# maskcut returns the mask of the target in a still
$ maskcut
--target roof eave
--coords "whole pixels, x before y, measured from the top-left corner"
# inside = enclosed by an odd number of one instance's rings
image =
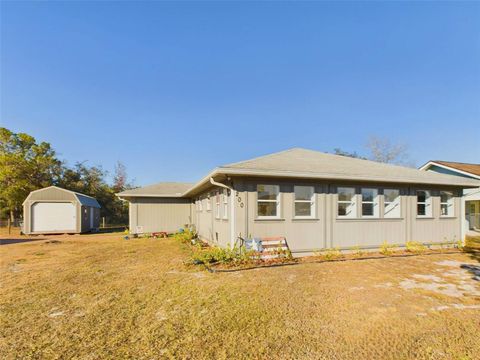
[[[184,197],[182,193],[168,194],[127,194],[117,193],[116,196],[120,198],[125,198],[130,197],[128,198],[135,197],[153,197],[172,198],[179,198]]]
[[[480,186],[480,182],[476,183],[459,181],[455,183],[451,183],[446,181],[415,179],[390,179],[383,177],[368,176],[368,177],[359,175],[329,174],[324,174],[304,172],[269,170],[243,169],[219,168],[217,174],[221,173],[227,175],[241,175],[262,176],[283,177],[296,178],[294,177],[331,180],[358,180],[372,182],[381,182],[396,183],[415,184],[436,185],[453,186],[470,188],[474,188]]]

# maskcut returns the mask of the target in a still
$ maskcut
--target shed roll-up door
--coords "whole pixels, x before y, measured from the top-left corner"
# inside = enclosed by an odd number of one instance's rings
[[[76,229],[76,208],[74,204],[66,202],[37,202],[32,207],[32,231],[35,232],[59,231],[74,232]]]

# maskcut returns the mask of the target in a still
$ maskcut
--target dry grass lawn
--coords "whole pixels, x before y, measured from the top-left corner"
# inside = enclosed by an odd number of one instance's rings
[[[392,259],[321,263],[309,263],[285,267],[216,274],[185,267],[182,262],[188,257],[189,248],[170,239],[147,239],[123,240],[121,234],[49,237],[57,242],[41,240],[0,246],[1,266],[0,314],[1,318],[0,358],[5,359],[159,359],[163,358],[212,359],[232,358],[291,359],[478,359],[480,352],[480,267],[474,255],[462,254],[439,255]]]

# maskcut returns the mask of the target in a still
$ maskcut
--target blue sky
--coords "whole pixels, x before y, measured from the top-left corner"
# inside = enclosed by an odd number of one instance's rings
[[[61,157],[69,162],[83,161],[112,170],[116,160],[122,161],[137,185],[166,181],[196,181],[215,166],[293,147],[330,151],[337,147],[362,153],[369,136],[374,135],[408,144],[412,161],[419,165],[431,158],[480,163],[480,3],[468,2],[447,3],[335,2],[227,2],[41,2],[1,2],[1,125],[17,132],[26,132],[53,145]]]

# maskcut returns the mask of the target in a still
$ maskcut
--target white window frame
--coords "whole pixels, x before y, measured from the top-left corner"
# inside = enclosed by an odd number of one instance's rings
[[[366,187],[362,187],[360,190],[360,199],[361,197],[360,206],[361,204],[360,213],[362,218],[379,218],[380,213],[379,210],[379,192],[377,188]],[[363,190],[372,190],[374,193],[373,200],[371,201],[365,201],[363,195]],[[371,215],[364,215],[363,212],[363,204],[372,204],[373,208],[373,214]]]
[[[417,218],[430,218],[433,216],[432,211],[432,200],[431,191],[427,190],[416,190],[416,208]],[[424,192],[426,193],[426,197],[425,202],[419,202],[418,200],[418,196],[419,192]],[[424,203],[425,207],[425,215],[420,215],[418,211],[418,205],[419,205]]]
[[[210,194],[208,194],[206,198],[206,211],[211,211],[211,201]]]
[[[280,187],[279,185],[265,184],[258,184],[257,187],[257,202],[256,206],[257,218],[260,219],[279,219],[280,217],[281,204]],[[259,199],[258,198],[258,187],[260,186],[273,186],[276,190],[276,199],[269,200]],[[268,203],[266,202],[275,203],[276,203],[276,215],[274,216],[267,216],[259,215],[258,211],[258,207],[259,203]]]
[[[316,213],[315,208],[316,208],[315,197],[315,190],[314,186],[304,185],[295,185],[293,194],[294,198],[293,214],[295,219],[310,219],[315,218]],[[311,196],[310,200],[297,200],[296,197],[296,193],[295,189],[298,188],[309,188],[311,191]],[[306,203],[310,204],[310,215],[304,216],[306,215],[297,215],[296,212],[296,204],[299,203]]]
[[[454,198],[455,200],[454,193],[451,191],[440,191],[440,217],[446,218],[450,218],[455,216],[455,205]],[[450,195],[449,200],[448,198],[447,202],[442,202],[442,193],[445,193]],[[447,214],[442,214],[442,209],[443,205],[447,207]]]
[[[223,219],[228,219],[228,191],[227,189],[223,189],[222,195],[223,205]]]
[[[337,187],[337,217],[343,219],[356,218],[357,216],[357,198],[356,189],[355,187],[347,186],[341,186]],[[339,199],[339,195],[340,189],[349,189],[353,190],[353,196],[352,196],[350,201],[342,200]],[[340,204],[350,204],[350,206],[351,212],[346,214],[347,215],[340,215],[339,212]]]
[[[384,218],[400,218],[401,216],[401,193],[400,189],[390,188],[386,188],[383,190],[384,198]],[[394,191],[398,192],[398,196],[396,197],[394,201],[386,201],[385,192],[389,192],[387,191]]]
[[[220,214],[221,210],[220,203],[221,205],[220,192],[218,191],[216,191],[214,195],[215,197],[215,217],[216,219],[220,219]]]

